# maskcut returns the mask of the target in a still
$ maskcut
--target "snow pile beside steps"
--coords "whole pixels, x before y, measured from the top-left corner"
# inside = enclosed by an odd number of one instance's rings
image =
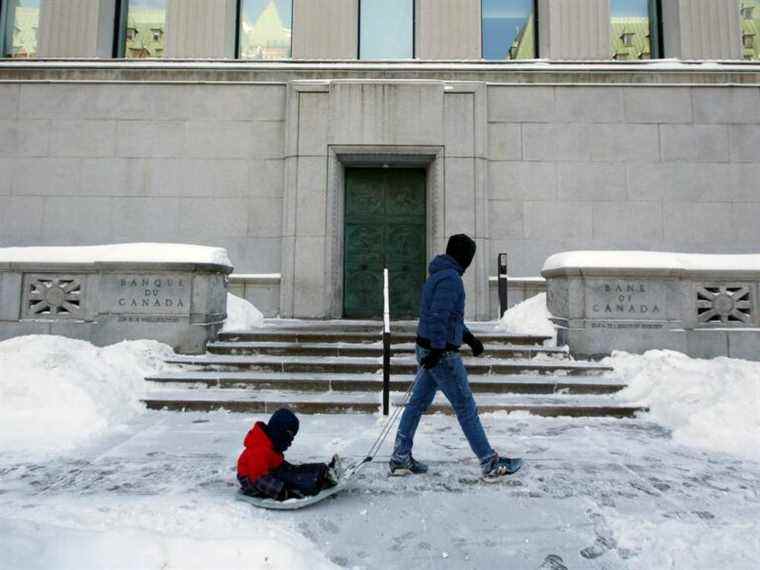
[[[541,293],[522,302],[506,311],[496,327],[500,331],[505,331],[510,334],[519,335],[529,335],[555,337],[555,328],[550,319],[551,315],[548,310],[545,293]]]
[[[242,331],[262,327],[264,323],[264,318],[262,313],[252,304],[246,300],[228,293],[227,298],[227,317],[223,329],[224,332],[233,331]]]
[[[163,360],[173,353],[169,347],[154,341],[133,341],[100,348],[87,342],[60,337],[35,335],[15,338],[0,343],[0,453],[29,453],[63,452],[73,449],[91,437],[104,434],[145,410],[139,399],[144,394],[144,376],[160,371],[164,367]]]
[[[672,429],[674,440],[707,450],[724,452],[760,461],[760,413],[760,363],[726,358],[707,360],[693,359],[681,353],[656,349],[639,356],[617,351],[603,362],[615,368],[615,374],[629,387],[618,395],[623,399],[641,402],[649,406],[651,419]]]

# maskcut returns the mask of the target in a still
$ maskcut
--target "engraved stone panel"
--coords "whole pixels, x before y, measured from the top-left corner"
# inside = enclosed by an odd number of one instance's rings
[[[30,274],[24,276],[24,287],[23,318],[32,319],[61,319],[82,318],[84,313],[82,305],[82,295],[83,289],[81,276],[74,276],[38,275]]]
[[[101,285],[101,312],[115,314],[152,315],[190,315],[192,284],[186,277],[173,274],[111,274],[102,276]]]
[[[725,326],[746,326],[752,322],[752,303],[751,286],[747,284],[733,283],[715,283],[696,286],[696,299],[697,321],[702,326],[716,325]]]
[[[586,314],[587,318],[602,320],[664,320],[666,316],[666,293],[664,283],[644,280],[598,279],[589,282],[586,288]]]

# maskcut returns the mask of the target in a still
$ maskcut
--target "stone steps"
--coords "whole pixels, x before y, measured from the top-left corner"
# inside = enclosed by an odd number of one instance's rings
[[[221,355],[265,355],[288,356],[342,356],[365,357],[381,357],[383,352],[383,342],[319,342],[249,341],[218,341],[208,344],[207,349],[210,354]],[[537,356],[567,356],[567,348],[532,346],[528,345],[486,344],[485,349],[485,357],[527,359]],[[413,343],[397,343],[392,345],[393,355],[414,354],[416,345]],[[471,355],[471,350],[467,345],[461,348],[462,355]]]
[[[382,370],[382,359],[369,357],[326,357],[251,355],[244,356],[230,355],[206,355],[198,357],[186,356],[174,357],[167,360],[168,364],[229,371],[236,370],[246,370],[273,371],[285,373],[372,373]],[[576,375],[590,375],[611,372],[610,368],[598,364],[560,359],[544,358],[522,359],[465,358],[464,362],[470,375],[549,374]],[[414,374],[417,370],[416,360],[410,356],[391,358],[391,374]]]
[[[145,379],[155,384],[176,389],[188,388],[192,389],[215,388],[226,390],[269,390],[309,392],[367,392],[376,394],[382,391],[382,374],[314,373],[230,372],[206,371],[196,371],[157,375]],[[474,393],[543,395],[550,394],[590,395],[613,394],[626,387],[615,380],[602,377],[512,376],[482,376],[472,375],[470,379],[470,385]],[[410,375],[393,375],[390,380],[391,391],[406,392],[414,377]]]
[[[382,330],[379,326],[376,330],[359,331],[353,330],[339,331],[335,330],[293,329],[278,328],[268,329],[260,329],[253,331],[227,332],[219,334],[218,339],[222,342],[280,342],[303,343],[364,343],[373,344],[378,342],[382,335]],[[514,335],[491,333],[476,333],[484,344],[494,345],[541,346],[549,337],[522,335]],[[411,344],[415,342],[416,335],[413,331],[405,332],[394,329],[391,336],[392,344],[406,343]]]
[[[180,370],[146,378],[154,388],[144,400],[148,408],[193,411],[225,410],[250,413],[268,413],[280,407],[289,407],[301,413],[378,413],[382,396],[382,358],[381,323],[373,321],[300,321],[270,319],[263,329],[222,333],[217,341],[209,344],[207,354],[199,357],[176,356],[166,361]],[[545,337],[496,333],[494,323],[471,323],[470,328],[486,345],[484,357],[473,358],[468,347],[462,347],[462,355],[481,411],[525,411],[542,416],[594,416],[631,417],[642,407],[620,403],[613,395],[626,387],[617,380],[606,376],[612,369],[595,363],[573,361],[566,348],[545,347]],[[418,368],[414,355],[415,323],[393,323],[391,378],[392,401],[398,402],[410,387]],[[452,413],[452,407],[440,396],[432,407],[431,412]]]
[[[262,390],[254,392],[247,390],[229,390],[215,393],[210,390],[182,390],[178,391],[154,391],[143,400],[149,409],[181,411],[205,411],[224,410],[235,412],[268,414],[279,408],[286,406],[296,412],[307,414],[330,413],[377,413],[380,409],[380,394],[368,393],[359,394],[330,392],[324,393]],[[644,410],[642,406],[621,403],[609,397],[599,396],[594,397],[560,396],[496,395],[490,394],[478,396],[478,407],[481,413],[500,411],[512,412],[521,411],[544,417],[606,417],[629,418]],[[427,413],[454,414],[451,406],[439,395]],[[403,393],[391,393],[391,403],[394,407],[403,399]]]

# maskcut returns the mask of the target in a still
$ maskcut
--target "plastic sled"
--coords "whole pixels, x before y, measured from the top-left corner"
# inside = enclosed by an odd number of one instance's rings
[[[238,500],[246,502],[256,507],[271,510],[297,510],[314,505],[346,489],[349,485],[349,481],[341,480],[337,485],[323,491],[316,495],[297,499],[291,499],[284,501],[278,501],[266,498],[260,498],[248,496],[239,491],[237,496]]]

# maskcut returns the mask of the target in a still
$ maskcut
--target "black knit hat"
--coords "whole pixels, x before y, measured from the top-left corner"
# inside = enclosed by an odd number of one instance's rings
[[[299,421],[293,412],[287,409],[278,409],[271,417],[267,425],[267,433],[277,451],[283,452],[291,445],[293,440],[299,429]]]
[[[473,260],[477,247],[475,241],[465,234],[456,234],[449,238],[446,250],[446,254],[451,257],[459,263],[463,270],[467,269]]]

